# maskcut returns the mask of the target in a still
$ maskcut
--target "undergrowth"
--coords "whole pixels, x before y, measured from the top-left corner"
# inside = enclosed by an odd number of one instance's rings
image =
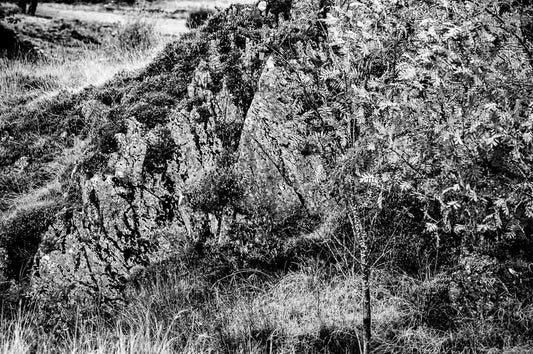
[[[0,337],[0,353],[30,353],[33,349],[40,353],[198,353],[202,352],[251,353],[358,353],[361,339],[361,277],[356,274],[343,274],[309,263],[298,270],[281,276],[243,269],[215,283],[207,281],[200,269],[186,270],[170,263],[152,273],[148,273],[129,286],[129,304],[117,310],[116,317],[111,320],[97,312],[77,318],[71,331],[59,342],[37,327],[37,310],[17,313],[12,321],[3,321]],[[512,334],[504,330],[506,324],[497,320],[486,319],[479,322],[462,325],[454,331],[437,330],[425,323],[420,294],[432,286],[432,281],[422,281],[406,276],[376,272],[372,279],[373,286],[372,297],[374,324],[373,353],[424,353],[497,351],[507,353],[525,353],[533,348],[527,346],[527,341],[518,344],[511,340]],[[520,309],[520,315],[532,317],[533,307]],[[491,336],[489,341],[482,340],[483,336]]]

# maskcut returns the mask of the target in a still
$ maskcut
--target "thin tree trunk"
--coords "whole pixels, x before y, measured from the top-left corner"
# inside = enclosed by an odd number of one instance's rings
[[[35,16],[37,5],[38,1],[36,0],[31,0],[30,3],[28,10],[28,14],[32,16]]]
[[[363,282],[362,281],[363,303],[363,328],[364,332],[363,343],[363,354],[370,354],[371,326],[371,309],[370,286],[370,281],[371,267],[369,263],[369,252],[368,237],[363,227],[357,207],[352,206],[350,212],[350,221],[354,238],[359,242],[360,250],[360,259]]]
[[[369,348],[371,337],[371,310],[370,287],[370,280],[369,282],[370,274],[370,268],[367,264],[363,264],[363,320],[364,336],[363,353],[366,354],[370,353]]]

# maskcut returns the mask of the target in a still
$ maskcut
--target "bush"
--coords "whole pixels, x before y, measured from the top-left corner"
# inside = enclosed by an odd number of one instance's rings
[[[166,128],[154,128],[154,136],[149,142],[144,160],[143,171],[148,174],[161,174],[165,172],[170,162],[174,157],[177,150],[177,146],[172,137],[170,129]]]
[[[221,168],[209,172],[186,192],[186,196],[190,206],[195,210],[205,213],[219,214],[223,212],[226,207],[230,207],[237,208],[243,195],[243,191],[241,183],[239,183],[239,177],[231,166],[230,168]]]
[[[139,122],[145,125],[149,128],[154,128],[158,124],[163,124],[167,122],[170,111],[168,108],[159,106],[149,103],[141,101],[132,106],[130,109],[130,114]]]
[[[106,154],[114,152],[118,150],[118,143],[115,136],[117,134],[126,132],[126,128],[124,123],[119,121],[120,122],[107,122],[97,129],[98,133],[96,136],[96,140],[97,150],[101,151],[101,152]]]
[[[141,19],[135,19],[137,20],[130,21],[120,27],[117,37],[118,46],[124,50],[145,50],[154,46],[157,41],[153,24]]]
[[[450,291],[452,286],[450,277],[444,274],[441,274],[430,280],[423,283],[416,289],[415,293],[418,300],[418,306],[420,313],[422,323],[429,328],[444,331],[453,329],[457,313],[457,309],[453,305],[452,299],[450,297],[454,290]]]
[[[190,12],[187,18],[186,23],[187,28],[192,29],[198,28],[199,27],[204,24],[207,20],[214,12],[215,11],[208,9],[202,8]]]
[[[473,352],[478,352],[482,349],[491,348],[501,349],[505,346],[519,344],[523,339],[531,338],[533,318],[531,311],[532,301],[526,290],[531,288],[532,271],[526,266],[519,264],[500,264],[493,258],[472,254],[461,258],[458,266],[452,271],[442,273],[418,286],[413,293],[419,312],[421,324],[435,330],[455,333],[444,345],[452,352],[467,348]]]

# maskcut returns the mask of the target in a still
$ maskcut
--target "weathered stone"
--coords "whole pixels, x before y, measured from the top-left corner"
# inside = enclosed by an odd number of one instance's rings
[[[320,192],[321,185],[326,177],[320,156],[316,154],[305,155],[300,151],[302,145],[307,139],[305,131],[293,117],[296,113],[291,105],[281,100],[285,95],[283,91],[283,83],[287,75],[282,68],[276,67],[271,57],[267,63],[259,84],[259,88],[248,113],[243,130],[239,150],[240,158],[239,163],[243,172],[243,177],[254,187],[255,193],[260,193],[274,197],[277,204],[283,205],[300,203],[311,212],[319,211],[323,202]]]

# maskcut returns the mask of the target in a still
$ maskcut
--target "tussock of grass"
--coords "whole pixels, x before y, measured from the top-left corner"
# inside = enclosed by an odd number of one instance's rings
[[[141,18],[137,18],[129,21],[122,25],[119,29],[117,37],[117,48],[122,51],[141,50],[147,50],[154,47],[157,42],[161,41],[161,37],[156,34],[154,24]]]
[[[271,336],[277,336],[279,341],[296,350],[303,340],[311,342],[311,346],[327,346],[328,341],[335,341],[353,345],[359,342],[358,336],[362,328],[362,300],[361,293],[362,281],[360,275],[326,277],[312,270],[287,274],[278,282],[261,293],[239,299],[227,312],[228,322],[227,335],[233,338],[253,338],[258,331],[271,328]],[[416,317],[416,308],[405,298],[393,294],[384,285],[384,274],[376,274],[373,280],[375,286],[372,293],[374,329],[378,335],[386,336],[391,329],[408,324]],[[294,343],[298,344],[295,348]]]
[[[32,348],[32,337],[34,334],[29,323],[27,322],[27,318],[21,316],[15,320],[7,322],[0,319],[0,354],[18,354],[29,353]]]
[[[62,343],[53,342],[45,333],[40,333],[39,337],[35,336],[40,332],[36,327],[31,315],[21,316],[14,321],[8,322],[1,327],[0,340],[0,354],[23,354],[35,352],[44,353],[85,353],[89,354],[104,353],[124,354],[137,353],[156,353],[160,354],[173,353],[173,340],[168,329],[156,323],[148,315],[138,321],[133,329],[123,329],[123,324],[119,323],[115,326],[106,330],[95,331],[96,326],[79,324],[75,336],[67,336]],[[98,325],[104,326],[103,322]]]
[[[59,194],[61,189],[60,183],[55,180],[42,187],[36,189],[28,193],[22,194],[15,197],[10,203],[13,207],[9,209],[9,214],[2,219],[9,219],[15,217],[19,213],[23,212],[32,208],[37,209],[47,207],[54,203],[55,196]]]

